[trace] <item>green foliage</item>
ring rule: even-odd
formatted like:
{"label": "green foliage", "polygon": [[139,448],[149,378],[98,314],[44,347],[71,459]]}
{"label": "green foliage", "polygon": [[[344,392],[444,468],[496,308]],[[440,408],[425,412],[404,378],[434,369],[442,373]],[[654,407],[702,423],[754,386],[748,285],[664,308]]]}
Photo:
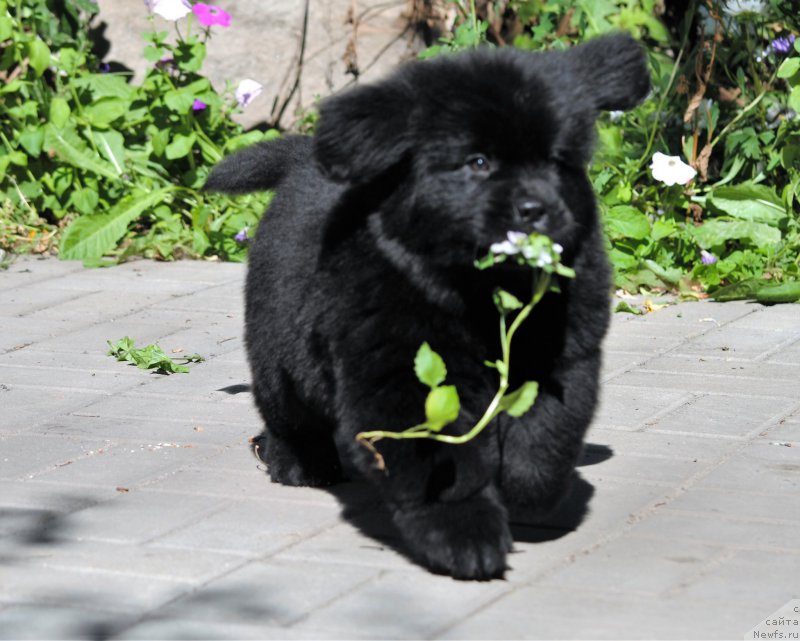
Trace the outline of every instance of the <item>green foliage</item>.
{"label": "green foliage", "polygon": [[[566,48],[606,32],[623,29],[642,41],[647,49],[653,85],[652,96],[632,112],[603,115],[598,125],[598,150],[589,173],[599,200],[617,287],[633,292],[673,290],[694,298],[749,279],[762,279],[765,286],[798,279],[800,256],[800,28],[795,4],[787,0],[764,0],[762,10],[736,13],[720,0],[691,1],[683,16],[666,21],[656,0],[602,0],[597,2],[558,0],[494,0],[475,8],[453,0],[459,11],[453,34],[425,55],[477,46],[475,25],[480,25],[480,39],[499,45],[511,44],[529,50]],[[667,185],[655,179],[649,164],[655,151],[681,158],[698,172],[695,179],[685,184]],[[729,287],[721,296],[733,296],[737,290]]]}
{"label": "green foliage", "polygon": [[115,357],[119,361],[124,361],[133,364],[142,369],[155,369],[157,373],[165,374],[178,373],[189,373],[189,368],[184,365],[193,362],[200,362],[205,359],[197,354],[181,357],[184,364],[179,364],[172,359],[156,344],[148,345],[142,348],[136,348],[133,339],[126,336],[114,343],[107,341],[109,348],[108,355]]}
{"label": "green foliage", "polygon": [[200,73],[209,29],[170,40],[167,33],[154,30],[145,35],[144,57],[153,64],[140,84],[133,84],[128,76],[104,71],[92,51],[86,24],[98,7],[88,0],[64,3],[61,11],[49,0],[0,0],[0,40],[5,40],[0,58],[0,74],[8,80],[0,90],[0,203],[4,204],[0,221],[0,246],[18,251],[54,251],[57,242],[61,258],[95,262],[104,255],[116,262],[134,254],[163,259],[215,256],[230,260],[244,260],[247,245],[233,239],[245,227],[254,227],[269,198],[265,195],[233,199],[200,191],[210,169],[224,155],[240,146],[275,136],[277,132],[244,132],[230,117],[238,109],[230,88],[220,95]]}

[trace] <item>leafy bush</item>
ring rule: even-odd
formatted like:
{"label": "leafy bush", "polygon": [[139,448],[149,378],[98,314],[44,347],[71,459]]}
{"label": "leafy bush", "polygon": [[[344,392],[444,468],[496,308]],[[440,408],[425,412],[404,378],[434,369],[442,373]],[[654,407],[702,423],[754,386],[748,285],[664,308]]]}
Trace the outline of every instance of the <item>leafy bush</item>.
{"label": "leafy bush", "polygon": [[[605,115],[598,126],[598,152],[589,173],[600,200],[617,286],[629,291],[677,289],[687,296],[754,297],[759,288],[797,279],[799,269],[800,125],[800,48],[798,17],[791,0],[691,0],[684,12],[660,14],[656,0],[610,0],[576,3],[565,0],[451,0],[458,13],[452,32],[422,57],[455,51],[488,41],[532,50],[565,47],[610,30],[624,28],[643,40],[647,48],[654,85],[652,97],[630,113]],[[273,132],[245,132],[229,118],[237,109],[229,87],[220,95],[200,72],[211,27],[192,30],[195,16],[188,14],[175,41],[155,30],[148,34],[144,54],[152,66],[141,84],[132,84],[126,75],[104,72],[92,52],[86,24],[97,8],[90,0],[0,0],[0,143],[0,249],[46,251],[59,241],[60,256],[98,262],[101,255],[119,260],[134,254],[163,258],[213,256],[239,261],[245,257],[247,229],[254,226],[269,196],[249,196],[233,200],[199,191],[210,167],[227,152],[277,134]],[[305,131],[313,127],[313,113],[297,125]]]}
{"label": "leafy bush", "polygon": [[[564,47],[613,29],[624,29],[646,42],[654,86],[651,98],[631,112],[605,116],[598,127],[599,147],[589,174],[599,195],[617,286],[629,291],[676,289],[691,297],[717,292],[722,296],[750,297],[760,288],[797,278],[800,247],[798,221],[800,182],[800,44],[797,13],[790,0],[709,0],[703,3],[693,0],[682,15],[658,15],[655,0],[610,0],[579,4],[562,0],[512,0],[478,3],[479,22],[473,5],[456,1],[460,17],[453,32],[433,51],[439,53],[474,45],[478,34],[491,41],[531,50]],[[675,183],[671,176],[682,167],[692,175]],[[746,287],[724,287],[745,282]],[[672,169],[659,167],[667,161]]]}
{"label": "leafy bush", "polygon": [[262,195],[233,200],[199,191],[211,166],[228,151],[276,135],[276,131],[245,133],[230,117],[237,107],[229,89],[221,96],[200,73],[211,28],[207,27],[192,35],[193,16],[188,16],[187,33],[170,42],[166,31],[146,33],[145,57],[153,64],[141,84],[131,84],[129,76],[103,69],[93,53],[86,26],[98,7],[88,0],[61,3],[53,0],[0,0],[0,71],[6,82],[0,90],[0,135],[5,153],[0,159],[0,200],[3,204],[0,226],[0,246],[18,251],[52,249],[57,239],[59,256],[99,264],[102,256],[111,256],[114,262],[134,254],[160,258],[215,256],[230,260],[243,260],[247,246],[235,237],[255,224],[268,199]]}

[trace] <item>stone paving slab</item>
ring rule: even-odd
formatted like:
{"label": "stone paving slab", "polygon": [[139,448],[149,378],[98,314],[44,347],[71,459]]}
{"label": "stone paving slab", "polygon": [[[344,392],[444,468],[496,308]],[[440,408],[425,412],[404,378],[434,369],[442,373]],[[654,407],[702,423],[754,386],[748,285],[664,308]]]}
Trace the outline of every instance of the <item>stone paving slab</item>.
{"label": "stone paving slab", "polygon": [[[249,377],[242,342],[242,265],[201,262],[158,263],[139,260],[111,269],[87,270],[75,263],[23,258],[0,274],[0,638],[170,639],[549,638],[739,639],[800,592],[800,305],[767,307],[749,303],[680,303],[643,317],[615,314],[606,346],[601,402],[569,500],[543,522],[512,514],[515,547],[506,580],[468,584],[429,574],[411,562],[372,489],[354,481],[328,490],[283,487],[270,483],[247,440],[261,428],[247,388]],[[106,341],[128,334],[140,344],[158,340],[164,349],[205,355],[188,375],[160,376],[108,358]]]}

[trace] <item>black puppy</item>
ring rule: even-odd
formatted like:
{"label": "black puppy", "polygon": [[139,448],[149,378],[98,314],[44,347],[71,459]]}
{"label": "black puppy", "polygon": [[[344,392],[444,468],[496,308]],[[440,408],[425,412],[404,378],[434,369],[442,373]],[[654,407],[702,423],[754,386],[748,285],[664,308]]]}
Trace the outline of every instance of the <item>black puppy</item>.
{"label": "black puppy", "polygon": [[[411,554],[431,570],[470,580],[502,576],[512,542],[505,504],[522,504],[546,511],[565,491],[596,404],[601,343],[609,322],[609,271],[592,191],[586,175],[598,110],[631,108],[648,94],[649,79],[642,50],[630,37],[614,34],[565,51],[532,54],[511,49],[483,50],[408,64],[382,83],[356,88],[324,101],[315,137],[290,136],[248,148],[224,160],[210,175],[207,189],[236,193],[276,188],[277,193],[258,230],[250,254],[246,286],[246,339],[256,403],[265,421],[263,457],[272,480],[289,485],[329,485],[341,479],[343,461],[378,484]],[[481,363],[499,355],[498,316],[490,296],[498,285],[527,300],[531,285],[531,270],[505,265],[480,272],[472,264],[509,231],[544,232],[564,247],[563,262],[576,270],[577,278],[560,282],[561,293],[546,295],[514,340],[510,389],[530,379],[540,382],[540,394],[532,410],[521,419],[502,419],[465,446],[421,441],[378,441],[387,470],[376,470],[374,456],[355,440],[357,432],[376,429],[401,430],[424,421],[425,387],[416,380],[411,363],[423,340],[442,355],[448,367],[448,384],[456,384],[463,405],[459,419],[446,430],[461,434],[472,426],[497,389],[496,373]]]}

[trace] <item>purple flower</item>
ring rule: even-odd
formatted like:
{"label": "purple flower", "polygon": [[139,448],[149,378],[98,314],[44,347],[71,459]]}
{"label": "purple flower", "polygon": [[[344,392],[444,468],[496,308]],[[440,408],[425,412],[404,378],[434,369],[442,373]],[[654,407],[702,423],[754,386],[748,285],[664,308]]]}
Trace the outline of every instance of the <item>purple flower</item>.
{"label": "purple flower", "polygon": [[207,108],[207,104],[202,101],[198,99],[195,99],[192,105],[192,110],[195,111],[201,111]]}
{"label": "purple flower", "polygon": [[248,228],[247,226],[234,235],[234,240],[240,243],[246,243],[249,239],[248,232]]}
{"label": "purple flower", "polygon": [[779,37],[771,42],[771,47],[774,52],[780,54],[785,55],[789,53],[795,40],[795,35],[790,35],[787,37]]}
{"label": "purple flower", "polygon": [[705,250],[701,250],[701,260],[702,264],[707,265],[715,264],[718,260],[716,256],[709,252]]}
{"label": "purple flower", "polygon": [[110,64],[106,62],[102,62],[99,64],[98,71],[102,74],[109,73],[111,70]]}

